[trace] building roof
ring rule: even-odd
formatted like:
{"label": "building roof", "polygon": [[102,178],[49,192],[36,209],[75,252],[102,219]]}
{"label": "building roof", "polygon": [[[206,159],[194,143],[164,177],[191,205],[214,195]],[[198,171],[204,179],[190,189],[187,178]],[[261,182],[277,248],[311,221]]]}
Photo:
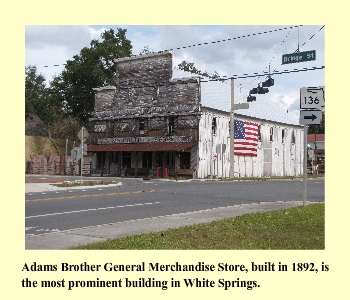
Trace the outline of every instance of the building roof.
{"label": "building roof", "polygon": [[137,151],[142,152],[165,151],[179,151],[184,150],[193,146],[198,143],[192,142],[166,142],[164,143],[138,143],[116,144],[108,144],[92,145],[88,145],[87,152],[104,152],[108,151],[117,152],[130,152]]}
{"label": "building roof", "polygon": [[167,55],[172,54],[171,51],[161,51],[157,53],[152,53],[136,55],[114,59],[114,62],[118,63],[119,62],[129,61],[134,60],[147,58],[151,58],[154,57]]}
{"label": "building roof", "polygon": [[[298,116],[290,113],[279,104],[271,99],[269,93],[264,95],[256,95],[257,100],[253,102],[249,102],[249,109],[235,110],[235,113],[256,118],[288,124],[295,125],[299,125],[299,121]],[[201,82],[201,104],[204,106],[229,112],[231,107],[231,88],[230,81],[220,82],[216,81]],[[235,104],[242,102],[246,103],[246,96],[243,100],[242,96],[235,96]],[[237,91],[235,90],[235,95]]]}

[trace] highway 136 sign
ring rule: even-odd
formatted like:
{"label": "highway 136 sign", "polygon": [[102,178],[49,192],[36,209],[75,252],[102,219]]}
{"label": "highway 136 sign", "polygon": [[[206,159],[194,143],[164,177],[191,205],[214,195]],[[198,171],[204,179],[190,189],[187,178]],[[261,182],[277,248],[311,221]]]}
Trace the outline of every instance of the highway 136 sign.
{"label": "highway 136 sign", "polygon": [[325,93],[325,89],[324,85],[319,87],[309,87],[301,88],[300,91],[300,109],[316,109],[323,110],[325,107],[325,99],[324,95]]}

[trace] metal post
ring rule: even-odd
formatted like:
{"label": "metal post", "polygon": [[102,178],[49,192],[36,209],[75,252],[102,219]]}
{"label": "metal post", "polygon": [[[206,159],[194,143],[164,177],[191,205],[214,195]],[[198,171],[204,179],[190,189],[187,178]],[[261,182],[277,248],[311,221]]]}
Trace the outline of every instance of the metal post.
{"label": "metal post", "polygon": [[81,184],[83,184],[82,174],[83,172],[83,154],[84,138],[84,127],[82,127],[81,132]]}
{"label": "metal post", "polygon": [[234,178],[234,78],[231,78],[231,102],[230,121],[230,165],[229,176],[230,178]]}
{"label": "metal post", "polygon": [[222,167],[221,165],[222,169],[222,180],[224,177],[224,156],[223,151],[222,149],[221,155]]}
{"label": "metal post", "polygon": [[304,172],[303,176],[304,186],[303,201],[303,205],[305,208],[306,204],[306,200],[307,182],[307,139],[308,129],[308,125],[304,125]]}
{"label": "metal post", "polygon": [[72,149],[74,152],[74,157],[72,157],[72,172],[75,177],[75,170],[76,154],[74,149],[75,145],[75,141],[73,141],[73,145]]}
{"label": "metal post", "polygon": [[216,165],[217,169],[217,174],[216,178],[219,179],[219,153],[217,153],[217,167]]}
{"label": "metal post", "polygon": [[68,139],[66,139],[66,143],[65,156],[64,169],[64,173],[66,176],[67,172],[67,153]]}

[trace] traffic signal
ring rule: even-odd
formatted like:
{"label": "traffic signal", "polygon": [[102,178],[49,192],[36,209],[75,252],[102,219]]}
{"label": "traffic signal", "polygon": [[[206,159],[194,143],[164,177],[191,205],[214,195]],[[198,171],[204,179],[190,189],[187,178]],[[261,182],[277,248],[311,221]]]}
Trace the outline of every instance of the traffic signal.
{"label": "traffic signal", "polygon": [[247,102],[251,102],[256,101],[256,97],[254,96],[249,95],[247,98]]}
{"label": "traffic signal", "polygon": [[270,77],[266,80],[266,81],[262,83],[262,87],[270,87],[274,85],[274,79]]}
{"label": "traffic signal", "polygon": [[250,94],[258,94],[258,88],[252,88],[254,89],[250,90]]}
{"label": "traffic signal", "polygon": [[268,88],[260,87],[260,85],[257,89],[257,93],[260,94],[264,94],[269,92],[269,89]]}

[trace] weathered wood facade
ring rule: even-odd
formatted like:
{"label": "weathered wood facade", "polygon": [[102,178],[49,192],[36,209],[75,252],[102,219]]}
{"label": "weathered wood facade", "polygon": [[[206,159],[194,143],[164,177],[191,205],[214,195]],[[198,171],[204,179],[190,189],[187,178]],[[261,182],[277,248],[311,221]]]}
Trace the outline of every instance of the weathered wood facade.
{"label": "weathered wood facade", "polygon": [[[229,176],[230,160],[229,113],[201,106],[201,83],[199,77],[172,79],[172,54],[168,52],[116,59],[116,87],[95,88],[95,113],[91,121],[93,125],[93,144],[88,146],[88,151],[93,153],[92,174],[120,176],[164,177],[171,176],[187,176],[200,178]],[[237,115],[240,120],[254,122],[259,125],[259,139],[256,157],[234,156],[235,176],[247,177],[256,176],[291,176],[300,175],[302,171],[302,127]]]}
{"label": "weathered wood facade", "polygon": [[88,151],[94,152],[93,173],[123,176],[131,175],[138,176],[176,176],[178,169],[190,169],[194,166],[190,158],[198,142],[199,134],[200,102],[200,85],[199,78],[194,77],[178,80],[172,79],[172,54],[168,52],[159,54],[153,54],[120,59],[116,59],[116,87],[95,88],[95,109],[94,118],[90,119],[94,123],[93,144],[88,147]]}

